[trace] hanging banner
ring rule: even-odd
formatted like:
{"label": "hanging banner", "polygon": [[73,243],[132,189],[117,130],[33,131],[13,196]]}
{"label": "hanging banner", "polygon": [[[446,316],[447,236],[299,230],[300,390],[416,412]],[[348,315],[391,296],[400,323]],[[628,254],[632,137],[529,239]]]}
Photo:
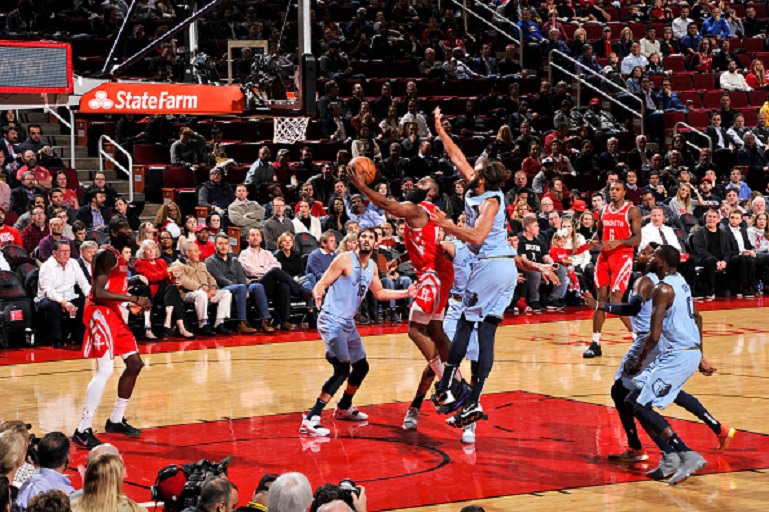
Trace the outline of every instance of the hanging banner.
{"label": "hanging banner", "polygon": [[129,114],[242,114],[245,108],[245,98],[239,86],[224,86],[177,84],[133,83],[105,83],[83,95],[80,102],[80,113]]}

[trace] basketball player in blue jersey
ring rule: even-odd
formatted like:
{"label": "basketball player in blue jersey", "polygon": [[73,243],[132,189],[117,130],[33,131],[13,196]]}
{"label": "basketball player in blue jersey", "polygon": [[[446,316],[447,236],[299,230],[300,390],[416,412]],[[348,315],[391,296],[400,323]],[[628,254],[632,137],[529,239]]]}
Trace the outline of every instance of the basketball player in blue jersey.
{"label": "basketball player in blue jersey", "polygon": [[[636,388],[631,379],[639,372],[633,367],[645,345],[650,326],[653,289],[660,282],[656,274],[649,272],[647,264],[658,244],[652,242],[637,256],[637,261],[644,269],[644,275],[635,282],[630,295],[628,303],[615,304],[596,301],[590,294],[583,292],[582,296],[588,308],[629,316],[635,338],[633,343],[619,365],[611,391],[611,395],[626,434],[629,449],[621,453],[608,455],[609,460],[629,463],[645,461],[649,458],[638,436],[632,409],[627,406],[625,401],[629,393]],[[687,410],[706,424],[719,439],[719,450],[726,449],[736,433],[736,430],[720,423],[714,419],[695,397],[682,390],[673,402]],[[645,370],[659,354],[659,345],[650,350],[641,364],[641,371]],[[664,466],[647,472],[647,476],[658,480],[672,476],[664,473]],[[711,366],[703,359],[698,369],[706,376],[712,375],[717,369]],[[630,368],[626,368],[627,361],[631,361]]]}
{"label": "basketball player in blue jersey", "polygon": [[[406,290],[387,290],[383,288],[378,276],[377,266],[371,257],[377,238],[373,228],[365,228],[359,234],[357,250],[338,255],[313,289],[313,295],[320,312],[316,325],[326,347],[326,358],[333,368],[333,375],[326,381],[315,404],[302,419],[300,433],[321,437],[330,435],[330,430],[322,426],[320,420],[321,412],[344,382],[348,384],[334,412],[334,419],[349,421],[364,421],[369,417],[352,406],[352,399],[369,370],[364,346],[353,319],[369,287],[379,301],[398,300],[414,296],[416,292],[415,284]],[[323,299],[327,288],[328,294],[324,302]]]}
{"label": "basketball player in blue jersey", "polygon": [[668,482],[673,485],[683,481],[706,465],[706,460],[699,454],[693,451],[673,430],[671,426],[654,408],[663,409],[675,401],[687,381],[698,368],[708,371],[702,364],[702,318],[694,305],[689,286],[681,275],[677,273],[677,266],[680,260],[680,252],[672,246],[664,245],[656,249],[648,266],[650,272],[655,273],[660,281],[652,293],[652,307],[649,333],[641,351],[635,360],[629,358],[625,366],[630,373],[640,369],[645,359],[655,346],[659,345],[659,356],[632,381],[638,387],[627,395],[626,402],[638,420],[663,453],[659,468],[662,473],[672,475]]}
{"label": "basketball player in blue jersey", "polygon": [[470,273],[462,302],[464,310],[457,324],[457,330],[452,343],[443,377],[436,386],[436,403],[450,408],[456,401],[450,387],[461,362],[466,354],[472,332],[477,326],[479,347],[477,373],[473,376],[471,393],[454,417],[453,425],[462,428],[484,417],[480,399],[484,384],[493,366],[493,354],[496,330],[512,297],[517,281],[517,267],[533,272],[542,272],[546,281],[557,280],[550,268],[534,264],[518,256],[507,240],[506,222],[504,208],[504,196],[500,187],[511,175],[501,162],[480,160],[474,169],[467,161],[463,153],[443,129],[440,108],[435,108],[436,130],[444,144],[444,148],[456,168],[469,185],[465,201],[466,227],[458,227],[441,211],[436,209],[431,217],[446,233],[467,243],[470,250],[478,257]]}

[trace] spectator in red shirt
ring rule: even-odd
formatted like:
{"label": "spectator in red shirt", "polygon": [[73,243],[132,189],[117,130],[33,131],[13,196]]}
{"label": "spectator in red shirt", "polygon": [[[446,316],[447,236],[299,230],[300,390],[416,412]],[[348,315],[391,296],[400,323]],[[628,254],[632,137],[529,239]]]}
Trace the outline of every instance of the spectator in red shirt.
{"label": "spectator in red shirt", "polygon": [[521,169],[525,172],[529,180],[532,180],[539,172],[541,168],[541,148],[538,144],[534,143],[529,146],[529,155],[523,160]]}
{"label": "spectator in red shirt", "polygon": [[195,243],[198,247],[200,251],[200,257],[201,261],[213,255],[215,251],[215,245],[210,239],[210,230],[208,226],[204,224],[199,224],[195,230],[195,236],[196,238]]}
{"label": "spectator in red shirt", "polygon": [[550,183],[548,191],[544,194],[543,198],[545,197],[550,198],[553,202],[554,209],[560,212],[562,212],[570,206],[571,199],[567,189],[564,187],[562,179],[558,177],[554,177]]}
{"label": "spectator in red shirt", "polygon": [[22,159],[25,165],[16,171],[16,180],[21,181],[22,177],[25,172],[30,172],[34,173],[37,182],[37,186],[41,187],[47,190],[51,188],[52,184],[52,175],[48,170],[37,163],[37,156],[33,150],[26,150],[23,154]]}
{"label": "spectator in red shirt", "polygon": [[21,236],[24,249],[31,254],[38,245],[42,239],[50,234],[44,208],[36,205],[31,211],[31,215],[32,223],[26,226],[22,231]]}
{"label": "spectator in red shirt", "polygon": [[5,225],[6,209],[5,207],[0,206],[0,248],[9,245],[13,245],[22,246],[22,240],[19,231],[14,227]]}

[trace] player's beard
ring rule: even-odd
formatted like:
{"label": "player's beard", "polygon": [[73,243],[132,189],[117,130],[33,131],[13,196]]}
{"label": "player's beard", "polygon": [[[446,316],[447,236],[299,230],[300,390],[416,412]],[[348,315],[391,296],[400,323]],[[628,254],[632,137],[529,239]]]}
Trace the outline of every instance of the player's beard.
{"label": "player's beard", "polygon": [[365,249],[359,246],[358,251],[359,255],[368,256],[369,256],[372,254],[373,250],[374,249],[370,247],[367,249]]}
{"label": "player's beard", "polygon": [[404,198],[410,202],[416,204],[420,203],[426,200],[429,189],[421,189],[416,187]]}

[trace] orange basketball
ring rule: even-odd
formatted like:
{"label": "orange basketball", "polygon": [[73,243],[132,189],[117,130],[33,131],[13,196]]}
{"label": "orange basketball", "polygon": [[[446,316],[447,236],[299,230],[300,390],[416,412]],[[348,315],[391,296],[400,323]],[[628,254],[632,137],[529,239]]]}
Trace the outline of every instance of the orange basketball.
{"label": "orange basketball", "polygon": [[367,157],[359,156],[351,160],[349,164],[350,168],[355,172],[362,175],[366,184],[369,185],[377,178],[377,170],[374,162]]}

